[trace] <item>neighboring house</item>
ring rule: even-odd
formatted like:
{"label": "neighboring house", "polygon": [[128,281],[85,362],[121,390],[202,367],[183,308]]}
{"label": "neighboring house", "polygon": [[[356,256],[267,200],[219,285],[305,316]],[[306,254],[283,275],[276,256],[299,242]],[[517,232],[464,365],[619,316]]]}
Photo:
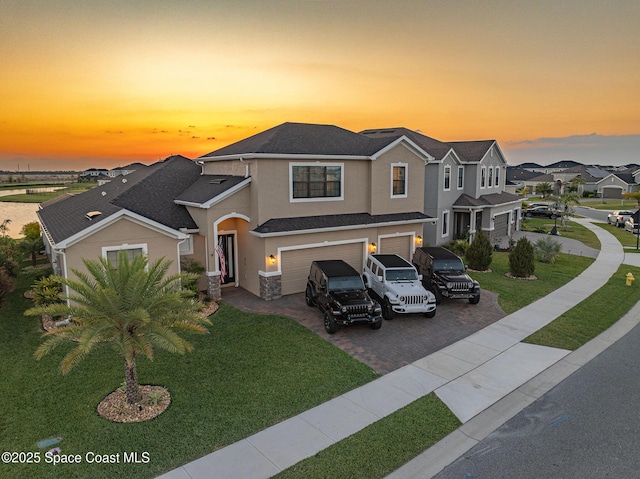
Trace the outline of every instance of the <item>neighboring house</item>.
{"label": "neighboring house", "polygon": [[518,225],[520,199],[504,191],[505,161],[496,141],[442,143],[406,129],[380,130],[356,133],[331,125],[285,123],[193,160],[176,156],[135,171],[85,193],[41,205],[39,215],[56,272],[69,277],[71,268],[83,269],[82,258],[105,257],[115,261],[119,250],[148,254],[150,261],[163,257],[172,260],[172,272],[180,271],[180,257],[191,257],[204,265],[206,271],[201,285],[214,299],[223,296],[224,286],[240,286],[267,300],[304,290],[311,260],[342,258],[360,271],[369,252],[397,253],[409,260],[416,246],[442,244],[468,231],[472,234],[482,228],[492,237],[511,233]]}
{"label": "neighboring house", "polygon": [[596,183],[598,197],[616,199],[622,198],[622,194],[638,191],[637,177],[630,173],[611,173],[597,182]]}

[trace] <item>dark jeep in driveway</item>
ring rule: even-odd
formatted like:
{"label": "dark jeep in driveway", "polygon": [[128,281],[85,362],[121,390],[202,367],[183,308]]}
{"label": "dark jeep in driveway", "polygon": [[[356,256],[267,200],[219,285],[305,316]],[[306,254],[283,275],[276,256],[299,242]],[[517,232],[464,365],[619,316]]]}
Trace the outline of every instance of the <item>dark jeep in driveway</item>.
{"label": "dark jeep in driveway", "polygon": [[305,299],[308,306],[316,306],[323,312],[325,330],[330,334],[336,333],[337,325],[346,326],[359,323],[369,324],[372,329],[379,329],[382,324],[381,308],[379,304],[371,299],[368,295],[360,275],[353,267],[341,260],[325,260],[323,261],[314,261],[311,266],[305,293]]}
{"label": "dark jeep in driveway", "polygon": [[438,305],[444,296],[451,299],[467,299],[472,304],[477,304],[480,299],[480,285],[466,273],[466,269],[460,257],[443,247],[420,247],[415,250],[412,262],[422,276],[423,285],[435,294]]}

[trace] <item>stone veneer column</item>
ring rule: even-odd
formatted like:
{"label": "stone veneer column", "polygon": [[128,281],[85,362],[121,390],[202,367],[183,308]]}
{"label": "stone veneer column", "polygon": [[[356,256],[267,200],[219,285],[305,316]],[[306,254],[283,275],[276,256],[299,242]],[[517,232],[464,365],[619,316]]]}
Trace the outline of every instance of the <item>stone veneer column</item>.
{"label": "stone veneer column", "polygon": [[220,274],[214,275],[207,275],[207,290],[209,297],[213,300],[217,300],[221,299],[221,293]]}
{"label": "stone veneer column", "polygon": [[281,275],[271,275],[270,276],[260,275],[259,279],[260,283],[260,297],[265,300],[269,300],[280,299],[282,296],[281,279]]}

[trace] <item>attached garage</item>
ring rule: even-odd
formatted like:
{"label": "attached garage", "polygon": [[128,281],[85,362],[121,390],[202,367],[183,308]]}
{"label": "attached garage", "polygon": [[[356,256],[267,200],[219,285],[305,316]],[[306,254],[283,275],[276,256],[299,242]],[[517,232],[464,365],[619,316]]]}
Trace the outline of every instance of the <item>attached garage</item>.
{"label": "attached garage", "polygon": [[623,188],[618,186],[604,186],[606,187],[602,187],[602,198],[611,199],[620,199],[622,198]]}
{"label": "attached garage", "polygon": [[386,237],[381,238],[378,252],[382,254],[398,254],[410,262],[412,258],[412,249],[411,245],[412,239],[412,235],[404,235],[400,236]]}
{"label": "attached garage", "polygon": [[494,231],[493,236],[497,238],[508,236],[509,232],[509,213],[497,215],[495,216],[494,225]]}
{"label": "attached garage", "polygon": [[363,257],[365,250],[366,244],[362,242],[338,244],[327,246],[318,246],[299,249],[285,250],[281,252],[281,279],[282,295],[285,295],[303,292],[305,288],[311,262],[315,260],[323,260],[340,259],[346,262],[352,266],[359,272],[363,272]]}

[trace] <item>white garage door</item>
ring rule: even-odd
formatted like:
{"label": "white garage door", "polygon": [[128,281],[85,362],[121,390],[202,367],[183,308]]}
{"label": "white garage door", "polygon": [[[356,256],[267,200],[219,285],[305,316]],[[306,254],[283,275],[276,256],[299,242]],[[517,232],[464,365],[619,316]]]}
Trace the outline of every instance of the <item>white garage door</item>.
{"label": "white garage door", "polygon": [[398,254],[410,262],[412,257],[411,241],[412,237],[407,235],[403,236],[381,238],[380,243],[379,253],[384,254]]}
{"label": "white garage door", "polygon": [[282,294],[284,295],[296,293],[304,291],[311,263],[315,260],[323,260],[340,259],[346,262],[356,269],[360,274],[363,269],[363,260],[364,242],[308,248],[295,250],[283,251],[281,255],[281,270],[282,274],[281,278]]}

